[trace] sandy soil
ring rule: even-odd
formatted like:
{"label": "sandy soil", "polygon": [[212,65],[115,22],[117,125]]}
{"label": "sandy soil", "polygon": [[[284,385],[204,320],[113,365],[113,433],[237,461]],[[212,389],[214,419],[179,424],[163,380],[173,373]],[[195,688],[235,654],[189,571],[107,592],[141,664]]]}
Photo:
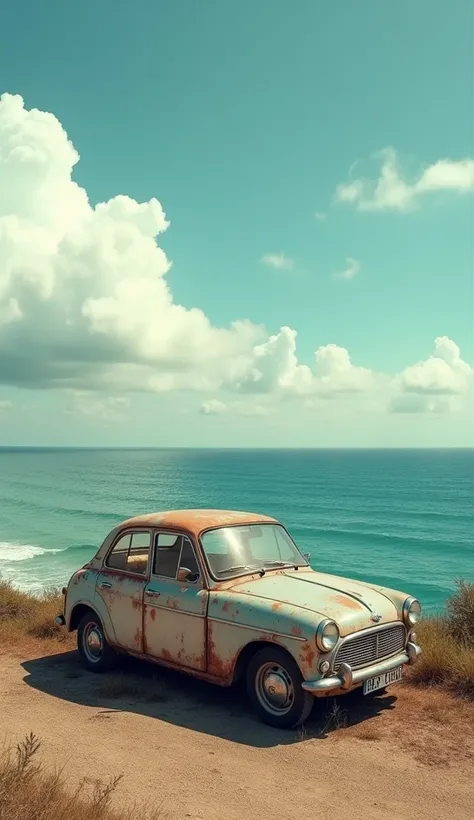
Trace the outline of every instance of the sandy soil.
{"label": "sandy soil", "polygon": [[143,664],[126,663],[119,676],[104,678],[81,671],[76,653],[66,653],[21,661],[6,653],[0,654],[0,739],[15,743],[31,730],[41,739],[43,759],[47,766],[64,767],[70,781],[98,778],[105,780],[124,774],[114,800],[160,805],[166,820],[249,820],[271,816],[287,820],[347,817],[352,819],[472,820],[474,800],[474,731],[471,711],[447,704],[445,695],[429,697],[400,685],[373,701],[340,699],[344,712],[326,703],[324,716],[320,709],[303,731],[279,732],[262,725],[249,713],[244,699],[234,691],[223,690]]}

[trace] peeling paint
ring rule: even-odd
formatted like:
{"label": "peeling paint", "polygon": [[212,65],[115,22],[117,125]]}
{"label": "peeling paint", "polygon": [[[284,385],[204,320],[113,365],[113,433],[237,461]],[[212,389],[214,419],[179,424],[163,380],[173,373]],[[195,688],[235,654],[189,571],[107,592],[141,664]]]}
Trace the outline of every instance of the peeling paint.
{"label": "peeling paint", "polygon": [[360,612],[361,607],[361,603],[360,603],[352,598],[348,597],[344,595],[338,595],[334,597],[334,602],[344,607]]}
{"label": "peeling paint", "polygon": [[232,657],[223,659],[221,654],[214,641],[214,624],[210,621],[208,624],[208,672],[217,677],[225,680],[231,677],[232,673],[233,665]]}
{"label": "peeling paint", "polygon": [[205,530],[216,527],[252,523],[279,523],[273,518],[259,514],[237,511],[210,509],[191,509],[187,510],[166,511],[137,516],[123,521],[116,530],[129,529],[139,527],[156,527],[181,530],[197,536]]}
{"label": "peeling paint", "polygon": [[301,665],[304,671],[307,672],[313,669],[316,656],[316,648],[312,646],[309,642],[305,642],[300,652]]}

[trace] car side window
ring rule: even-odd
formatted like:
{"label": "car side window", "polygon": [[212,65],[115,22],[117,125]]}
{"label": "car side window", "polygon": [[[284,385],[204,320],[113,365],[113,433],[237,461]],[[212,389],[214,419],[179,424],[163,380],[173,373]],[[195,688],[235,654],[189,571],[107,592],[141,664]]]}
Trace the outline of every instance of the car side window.
{"label": "car side window", "polygon": [[147,575],[149,553],[151,541],[151,534],[149,531],[141,532],[127,533],[118,540],[109,554],[106,561],[106,566],[110,568],[142,575]]}
{"label": "car side window", "polygon": [[199,576],[199,568],[197,563],[192,545],[187,537],[179,534],[167,533],[160,533],[156,536],[153,569],[153,574],[183,581],[196,581]]}

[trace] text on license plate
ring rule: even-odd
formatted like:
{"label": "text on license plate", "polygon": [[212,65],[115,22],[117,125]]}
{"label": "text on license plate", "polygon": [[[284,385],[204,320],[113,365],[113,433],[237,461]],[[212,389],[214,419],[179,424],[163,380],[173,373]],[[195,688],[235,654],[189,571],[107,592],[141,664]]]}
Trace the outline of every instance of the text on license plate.
{"label": "text on license plate", "polygon": [[369,679],[364,682],[363,691],[364,695],[385,687],[402,679],[402,666],[395,669]]}

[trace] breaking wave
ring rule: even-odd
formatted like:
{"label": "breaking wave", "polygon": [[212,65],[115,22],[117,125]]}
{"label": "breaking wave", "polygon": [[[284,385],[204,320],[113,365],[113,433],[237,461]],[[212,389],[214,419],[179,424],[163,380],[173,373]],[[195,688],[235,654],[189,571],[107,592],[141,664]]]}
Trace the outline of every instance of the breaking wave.
{"label": "breaking wave", "polygon": [[16,543],[12,542],[0,542],[0,562],[16,562],[28,560],[45,554],[55,554],[61,550],[48,550],[36,545]]}

